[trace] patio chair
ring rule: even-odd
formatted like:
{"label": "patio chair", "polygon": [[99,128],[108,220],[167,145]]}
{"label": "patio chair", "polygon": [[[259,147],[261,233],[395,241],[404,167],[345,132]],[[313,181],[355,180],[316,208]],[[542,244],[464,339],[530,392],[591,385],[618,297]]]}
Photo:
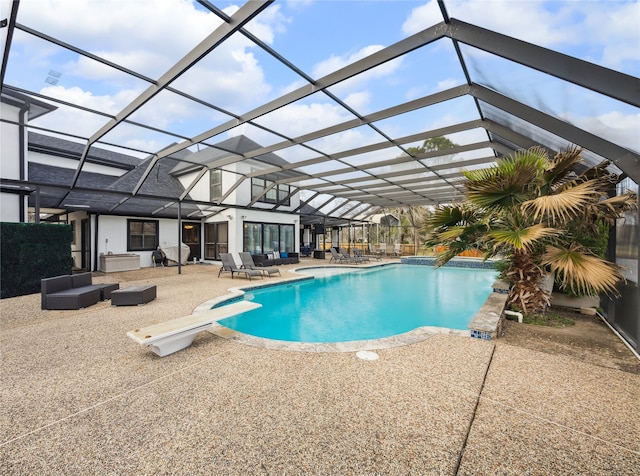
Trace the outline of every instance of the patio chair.
{"label": "patio chair", "polygon": [[368,244],[368,248],[369,254],[367,255],[371,258],[372,257],[378,259],[376,260],[380,260],[383,254],[380,248],[374,249],[374,246],[370,243]]}
{"label": "patio chair", "polygon": [[346,260],[347,260],[353,263],[359,264],[365,261],[363,258],[360,258],[355,256],[351,256],[345,249],[341,248],[340,247],[339,252]]}
{"label": "patio chair", "polygon": [[220,257],[222,264],[218,274],[218,278],[224,272],[230,272],[233,280],[234,274],[244,274],[250,281],[253,276],[260,276],[262,279],[264,274],[257,270],[245,269],[238,268],[233,257],[230,253],[220,253]]}
{"label": "patio chair", "polygon": [[401,244],[396,244],[395,243],[393,252],[394,256],[402,256],[403,254],[401,247]]}
{"label": "patio chair", "polygon": [[364,256],[358,248],[354,248],[354,257],[359,259],[363,261],[364,262],[368,262],[370,261],[369,256],[365,255]]}
{"label": "patio chair", "polygon": [[152,265],[155,267],[161,266],[163,267],[167,265],[168,265],[167,258],[165,254],[159,246],[155,251],[152,252]]}
{"label": "patio chair", "polygon": [[330,263],[335,260],[336,263],[340,263],[351,262],[351,259],[343,256],[342,254],[338,253],[338,251],[333,247],[329,249],[332,255],[332,256],[330,260]]}
{"label": "patio chair", "polygon": [[240,252],[239,255],[242,263],[241,268],[243,269],[256,270],[262,273],[266,276],[270,276],[276,274],[281,275],[280,270],[276,266],[260,267],[256,266],[254,262],[253,258],[249,252]]}

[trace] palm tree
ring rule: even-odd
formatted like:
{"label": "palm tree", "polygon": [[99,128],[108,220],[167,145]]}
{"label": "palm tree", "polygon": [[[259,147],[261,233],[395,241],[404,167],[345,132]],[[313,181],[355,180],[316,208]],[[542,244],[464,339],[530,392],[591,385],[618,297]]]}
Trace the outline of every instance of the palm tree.
{"label": "palm tree", "polygon": [[549,304],[550,290],[542,289],[542,277],[550,271],[563,287],[577,294],[596,295],[600,293],[616,294],[616,284],[624,279],[618,266],[596,255],[590,246],[580,241],[586,229],[600,234],[624,212],[637,207],[637,195],[630,193],[611,198],[607,195],[616,185],[618,177],[607,171],[608,161],[588,169],[578,176],[574,171],[582,162],[581,149],[571,147],[550,160],[543,148],[532,148],[501,160],[493,167],[465,172],[467,195],[465,203],[439,207],[428,221],[434,230],[429,243],[447,246],[446,251],[438,255],[438,265],[442,265],[459,253],[468,249],[483,250],[486,258],[499,257],[506,263],[503,275],[511,284],[507,305],[527,313],[544,312]]}

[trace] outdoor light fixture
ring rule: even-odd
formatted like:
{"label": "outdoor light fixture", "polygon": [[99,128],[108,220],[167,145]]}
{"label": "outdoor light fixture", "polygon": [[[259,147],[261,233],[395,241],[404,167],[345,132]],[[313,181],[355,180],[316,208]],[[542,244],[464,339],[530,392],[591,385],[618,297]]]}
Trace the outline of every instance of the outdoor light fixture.
{"label": "outdoor light fixture", "polygon": [[230,220],[233,220],[233,216],[229,214],[225,216]]}
{"label": "outdoor light fixture", "polygon": [[89,208],[89,205],[81,204],[64,204],[63,206],[67,208]]}

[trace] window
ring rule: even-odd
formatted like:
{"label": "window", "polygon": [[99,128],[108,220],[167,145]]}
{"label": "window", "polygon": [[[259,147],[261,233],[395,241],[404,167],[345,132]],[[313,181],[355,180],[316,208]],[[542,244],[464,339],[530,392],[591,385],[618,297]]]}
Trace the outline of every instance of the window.
{"label": "window", "polygon": [[263,233],[264,238],[263,245],[263,249],[265,253],[273,251],[279,251],[279,225],[275,224],[263,224]]}
{"label": "window", "polygon": [[287,224],[275,224],[263,223],[245,222],[243,228],[243,250],[252,254],[257,254],[266,253],[271,251],[292,252],[295,250],[295,226]]}
{"label": "window", "polygon": [[224,253],[228,252],[228,222],[221,222],[217,223],[205,223],[205,259],[220,259],[220,253]]}
{"label": "window", "polygon": [[294,225],[280,225],[280,251],[293,252],[295,248],[295,229]]}
{"label": "window", "polygon": [[221,170],[211,170],[209,174],[210,178],[210,201],[215,201],[219,200],[222,196],[222,175]]}
{"label": "window", "polygon": [[259,254],[263,253],[262,238],[263,234],[262,229],[262,224],[245,222],[243,226],[243,247],[244,251],[250,252],[252,254]]}
{"label": "window", "polygon": [[132,220],[127,220],[127,247],[128,251],[136,251],[155,250],[159,244],[158,221]]}
{"label": "window", "polygon": [[252,193],[251,197],[254,201],[257,197],[261,196],[260,195],[266,187],[266,182],[264,179],[258,178],[252,178]]}
{"label": "window", "polygon": [[278,198],[278,202],[282,202],[284,206],[288,206],[290,203],[288,197],[288,196],[290,192],[290,186],[285,184],[279,184],[277,188]]}
{"label": "window", "polygon": [[[290,200],[287,198],[290,192],[290,186],[286,184],[278,184],[274,186],[274,182],[260,178],[252,178],[252,201],[259,197],[258,202],[271,203],[275,204],[281,202],[286,206],[290,205]],[[266,194],[262,195],[265,189],[270,188]]]}

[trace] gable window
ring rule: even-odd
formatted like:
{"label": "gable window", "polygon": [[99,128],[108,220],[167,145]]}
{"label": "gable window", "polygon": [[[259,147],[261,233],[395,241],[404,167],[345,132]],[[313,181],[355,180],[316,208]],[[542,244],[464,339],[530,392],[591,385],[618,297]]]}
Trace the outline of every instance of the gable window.
{"label": "gable window", "polygon": [[[252,178],[252,201],[259,197],[258,202],[277,204],[281,201],[283,206],[290,206],[290,200],[287,198],[290,192],[290,186],[286,184],[276,184],[274,187],[274,182],[272,181],[261,178]],[[267,189],[271,187],[266,194],[262,195],[265,189]]]}
{"label": "gable window", "polygon": [[159,241],[159,222],[155,220],[135,220],[131,219],[127,221],[127,247],[128,251],[146,251],[154,250],[157,248]]}
{"label": "gable window", "polygon": [[211,170],[209,174],[210,178],[210,201],[215,201],[219,200],[222,196],[222,175],[221,170]]}

